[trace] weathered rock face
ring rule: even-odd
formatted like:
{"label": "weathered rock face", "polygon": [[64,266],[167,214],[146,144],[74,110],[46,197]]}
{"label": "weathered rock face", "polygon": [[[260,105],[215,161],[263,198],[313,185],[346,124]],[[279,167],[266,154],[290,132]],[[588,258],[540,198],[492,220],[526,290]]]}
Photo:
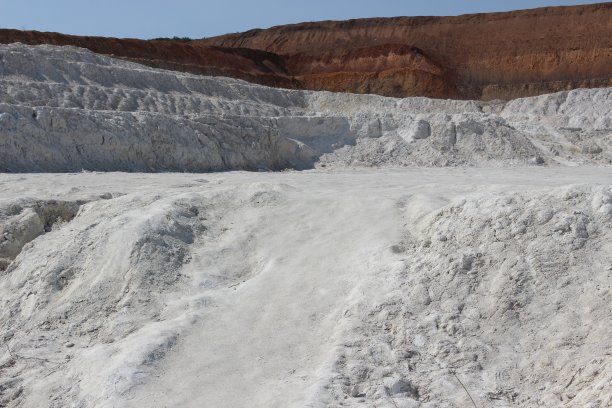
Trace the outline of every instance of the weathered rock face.
{"label": "weathered rock face", "polygon": [[316,52],[306,52],[285,56],[288,69],[305,89],[340,92],[369,93],[395,97],[418,96],[425,95],[438,98],[452,98],[458,95],[457,84],[453,74],[434,59],[419,48],[401,44],[386,44],[355,48],[348,47]]}
{"label": "weathered rock face", "polygon": [[511,12],[444,17],[404,17],[351,20],[342,22],[319,22],[282,26],[188,42],[160,41],[68,36],[63,34],[0,30],[0,43],[22,42],[28,44],[72,45],[155,67],[198,74],[233,77],[264,85],[288,88],[376,94],[399,97],[414,96],[463,99],[510,99],[578,88],[612,87],[612,2],[585,6],[544,8]]}
{"label": "weathered rock face", "polygon": [[[302,62],[306,55],[315,60],[333,53],[337,58],[336,64],[352,67],[346,70],[338,70],[336,77],[330,77],[326,68],[313,72],[311,63],[302,64],[289,62],[293,74],[305,69],[309,75],[318,74],[322,76],[316,80],[309,79],[306,86],[314,83],[313,88],[320,89],[345,87],[345,91],[360,91],[347,79],[368,68],[380,74],[393,67],[412,71],[419,82],[431,83],[431,88],[421,85],[425,90],[412,86],[411,81],[401,82],[400,88],[393,91],[384,88],[385,77],[379,80],[380,85],[370,87],[369,91],[391,96],[402,91],[404,95],[448,96],[481,99],[508,99],[582,87],[610,86],[612,80],[612,3],[585,6],[545,8],[504,13],[468,15],[453,17],[406,17],[351,20],[342,22],[317,22],[275,27],[267,30],[255,30],[240,34],[234,34],[203,40],[203,44],[230,47],[244,47],[270,51]],[[390,44],[407,45],[434,63],[438,70],[423,69],[422,59],[386,48]],[[370,59],[351,58],[349,50],[359,50],[365,47],[370,50]],[[387,51],[387,66],[376,65],[381,61],[372,51],[378,48],[383,55]],[[443,92],[436,84],[444,79],[446,84]],[[354,64],[359,64],[360,69],[351,69]]]}

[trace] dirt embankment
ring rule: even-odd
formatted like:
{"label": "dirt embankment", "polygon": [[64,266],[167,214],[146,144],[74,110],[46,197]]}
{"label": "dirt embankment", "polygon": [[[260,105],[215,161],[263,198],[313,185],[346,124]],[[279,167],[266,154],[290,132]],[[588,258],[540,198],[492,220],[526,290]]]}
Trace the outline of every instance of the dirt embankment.
{"label": "dirt embankment", "polygon": [[[349,55],[348,50],[384,48],[389,44],[405,45],[419,50],[441,69],[437,72],[422,70],[411,54],[399,56],[391,51],[395,66],[402,65],[399,75],[391,75],[395,80],[410,70],[416,79],[432,84],[442,82],[447,85],[446,92],[460,98],[505,99],[538,94],[578,87],[612,86],[612,2],[592,5],[569,7],[556,7],[501,13],[481,14],[452,17],[409,17],[362,19],[339,22],[329,21],[274,27],[267,30],[254,30],[240,34],[232,34],[204,40],[202,44],[260,49],[284,55],[290,61],[297,57],[300,62],[307,56],[316,59],[325,54]],[[320,74],[316,81],[319,89],[329,87],[337,90],[356,70],[338,70],[332,79],[327,71],[312,72],[310,64],[289,64],[294,74],[305,67],[309,75]],[[440,88],[403,82],[405,95],[417,94],[436,97]],[[382,94],[394,94],[384,87],[388,77],[382,76],[378,86]],[[384,68],[375,72],[385,72]],[[345,63],[353,62],[348,58]]]}
{"label": "dirt embankment", "polygon": [[201,74],[229,76],[278,87],[379,94],[389,96],[420,96],[467,99],[509,99],[583,87],[612,87],[612,2],[593,5],[543,8],[502,13],[478,14],[453,17],[405,17],[315,22],[282,26],[188,42],[156,41],[67,36],[59,34],[0,30],[0,43],[19,41],[30,44],[73,45],[153,66]]}

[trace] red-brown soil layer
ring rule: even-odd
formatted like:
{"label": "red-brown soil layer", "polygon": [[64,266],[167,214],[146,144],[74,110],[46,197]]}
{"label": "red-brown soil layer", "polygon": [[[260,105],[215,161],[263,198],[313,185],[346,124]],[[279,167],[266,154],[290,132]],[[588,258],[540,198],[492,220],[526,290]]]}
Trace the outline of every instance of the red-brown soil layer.
{"label": "red-brown soil layer", "polygon": [[0,43],[19,41],[31,44],[73,45],[157,67],[202,74],[231,76],[262,84],[280,87],[378,94],[390,96],[423,96],[447,98],[508,99],[582,87],[612,86],[612,2],[592,5],[544,8],[503,13],[480,14],[451,17],[408,17],[361,19],[338,22],[329,21],[288,25],[188,42],[158,41],[67,36],[62,34],[0,30]]}

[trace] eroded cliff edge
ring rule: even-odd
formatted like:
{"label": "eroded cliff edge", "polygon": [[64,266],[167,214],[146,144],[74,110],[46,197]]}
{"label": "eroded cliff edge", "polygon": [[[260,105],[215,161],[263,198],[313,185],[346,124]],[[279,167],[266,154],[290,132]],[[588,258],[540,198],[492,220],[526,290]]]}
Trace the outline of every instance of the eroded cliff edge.
{"label": "eroded cliff edge", "polygon": [[198,74],[233,77],[264,85],[287,88],[375,94],[398,97],[415,96],[461,99],[511,99],[579,88],[612,87],[612,2],[591,5],[543,8],[500,13],[466,15],[453,17],[401,17],[303,23],[185,42],[71,36],[55,33],[28,32],[15,30],[0,30],[0,43],[20,42],[30,44],[72,45],[155,67]]}

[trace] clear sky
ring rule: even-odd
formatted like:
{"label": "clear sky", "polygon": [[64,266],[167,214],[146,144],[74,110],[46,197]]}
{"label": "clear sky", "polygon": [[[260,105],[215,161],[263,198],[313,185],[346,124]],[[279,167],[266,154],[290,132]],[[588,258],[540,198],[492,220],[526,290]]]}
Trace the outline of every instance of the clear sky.
{"label": "clear sky", "polygon": [[12,28],[45,31],[55,31],[69,34],[140,38],[167,37],[173,36],[198,38],[298,22],[325,20],[341,20],[353,18],[428,15],[453,15],[482,12],[501,11],[547,6],[597,3],[596,1],[526,0],[295,0],[135,0],[0,0],[0,28]]}

